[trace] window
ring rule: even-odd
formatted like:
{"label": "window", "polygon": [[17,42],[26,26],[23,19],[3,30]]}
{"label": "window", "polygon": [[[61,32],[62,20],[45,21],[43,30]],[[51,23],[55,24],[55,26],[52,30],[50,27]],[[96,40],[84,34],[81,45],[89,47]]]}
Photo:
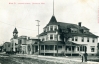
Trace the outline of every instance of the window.
{"label": "window", "polygon": [[54,30],[56,31],[57,30],[57,26],[54,26]]}
{"label": "window", "polygon": [[47,27],[47,31],[49,31],[49,27]]}
{"label": "window", "polygon": [[84,37],[82,37],[82,42],[84,42]]}
{"label": "window", "polygon": [[87,38],[87,42],[89,42],[89,38]]}
{"label": "window", "polygon": [[75,28],[71,28],[71,32],[73,33],[77,33],[77,29]]}
{"label": "window", "polygon": [[55,50],[57,50],[57,45],[55,45]]}
{"label": "window", "polygon": [[46,42],[48,39],[48,34],[46,37]]}
{"label": "window", "polygon": [[95,46],[91,46],[91,52],[95,52]]}
{"label": "window", "polygon": [[41,50],[44,50],[44,45],[41,45]]}
{"label": "window", "polygon": [[45,45],[45,50],[53,50],[54,46],[52,45]]}
{"label": "window", "polygon": [[78,37],[75,37],[75,41],[78,41]]}
{"label": "window", "polygon": [[53,26],[50,26],[50,31],[53,31]]}
{"label": "window", "polygon": [[8,47],[10,47],[10,44],[8,44]]}
{"label": "window", "polygon": [[95,38],[93,38],[92,42],[94,43],[95,42]]}
{"label": "window", "polygon": [[51,34],[50,37],[51,41],[53,38],[53,34]]}
{"label": "window", "polygon": [[45,27],[44,29],[43,29],[45,33],[46,31]]}
{"label": "window", "polygon": [[19,40],[19,44],[22,44],[22,40]]}
{"label": "window", "polygon": [[62,46],[58,46],[59,49],[62,49]]}
{"label": "window", "polygon": [[50,50],[53,50],[54,49],[54,45],[49,45]]}
{"label": "window", "polygon": [[77,51],[79,51],[79,47],[77,47]]}
{"label": "window", "polygon": [[42,41],[44,41],[44,38],[42,38]]}
{"label": "window", "polygon": [[72,37],[72,41],[74,41],[74,37]]}
{"label": "window", "polygon": [[83,30],[83,33],[88,33],[90,31],[88,30]]}
{"label": "window", "polygon": [[57,35],[54,35],[55,41],[57,39]]}

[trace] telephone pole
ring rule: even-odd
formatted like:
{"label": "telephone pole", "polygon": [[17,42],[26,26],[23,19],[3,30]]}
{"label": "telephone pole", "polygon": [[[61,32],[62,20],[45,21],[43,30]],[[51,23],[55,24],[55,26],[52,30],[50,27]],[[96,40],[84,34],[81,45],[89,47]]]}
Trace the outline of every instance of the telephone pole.
{"label": "telephone pole", "polygon": [[38,25],[35,26],[38,26],[38,56],[40,54],[40,50],[39,39],[39,25],[40,27],[39,22],[41,21],[38,20],[34,20],[38,22]]}

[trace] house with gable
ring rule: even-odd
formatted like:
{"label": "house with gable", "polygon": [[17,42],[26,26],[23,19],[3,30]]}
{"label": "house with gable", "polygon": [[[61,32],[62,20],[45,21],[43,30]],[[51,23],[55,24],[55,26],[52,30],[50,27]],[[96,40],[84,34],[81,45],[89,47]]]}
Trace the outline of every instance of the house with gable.
{"label": "house with gable", "polygon": [[79,24],[74,24],[61,22],[57,22],[57,21],[54,15],[53,15],[50,20],[48,24],[43,28],[44,31],[40,34],[39,35],[40,41],[41,39],[40,46],[40,54],[43,55],[52,55],[54,56],[58,54],[59,55],[61,55],[63,53],[66,55],[81,55],[79,54],[84,53],[85,49],[87,49],[87,53],[90,55],[95,55],[97,52],[97,46],[98,40],[98,36],[90,32],[90,29],[86,28],[88,27],[82,26],[81,22],[77,23]]}

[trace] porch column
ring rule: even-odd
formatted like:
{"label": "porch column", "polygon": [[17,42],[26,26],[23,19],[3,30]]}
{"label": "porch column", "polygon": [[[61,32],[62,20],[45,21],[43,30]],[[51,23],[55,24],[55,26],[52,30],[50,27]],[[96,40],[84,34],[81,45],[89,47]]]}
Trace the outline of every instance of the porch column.
{"label": "porch column", "polygon": [[32,44],[30,45],[31,49],[31,53],[29,54],[32,54],[33,49],[32,48]]}
{"label": "porch column", "polygon": [[45,44],[44,46],[44,57],[45,55]]}
{"label": "porch column", "polygon": [[66,44],[65,45],[65,53],[64,51],[65,57],[67,52]]}
{"label": "porch column", "polygon": [[[80,52],[80,45],[79,47],[79,54]],[[80,57],[80,54],[79,55]]]}
{"label": "porch column", "polygon": [[54,57],[55,55],[55,44],[54,46]]}
{"label": "porch column", "polygon": [[83,50],[83,45],[81,46],[82,48],[82,52]]}
{"label": "porch column", "polygon": [[84,53],[85,51],[85,45],[84,47]]}
{"label": "porch column", "polygon": [[32,54],[34,54],[34,46],[32,44]]}
{"label": "porch column", "polygon": [[26,54],[28,54],[28,49],[26,44]]}
{"label": "porch column", "polygon": [[39,55],[42,53],[40,52],[41,50],[41,45],[39,45]]}
{"label": "porch column", "polygon": [[34,54],[35,52],[35,44],[34,46]]}
{"label": "porch column", "polygon": [[75,51],[77,52],[78,51],[77,48],[79,46],[75,46]]}
{"label": "porch column", "polygon": [[71,46],[71,57],[72,55],[72,44]]}

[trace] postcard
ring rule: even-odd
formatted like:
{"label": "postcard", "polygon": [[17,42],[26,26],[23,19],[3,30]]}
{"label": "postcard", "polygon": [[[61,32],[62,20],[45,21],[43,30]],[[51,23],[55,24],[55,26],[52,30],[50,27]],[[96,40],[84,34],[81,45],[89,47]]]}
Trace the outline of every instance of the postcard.
{"label": "postcard", "polygon": [[87,64],[85,63],[92,64],[99,64],[99,19],[99,0],[4,0],[0,1],[0,64],[77,64]]}

